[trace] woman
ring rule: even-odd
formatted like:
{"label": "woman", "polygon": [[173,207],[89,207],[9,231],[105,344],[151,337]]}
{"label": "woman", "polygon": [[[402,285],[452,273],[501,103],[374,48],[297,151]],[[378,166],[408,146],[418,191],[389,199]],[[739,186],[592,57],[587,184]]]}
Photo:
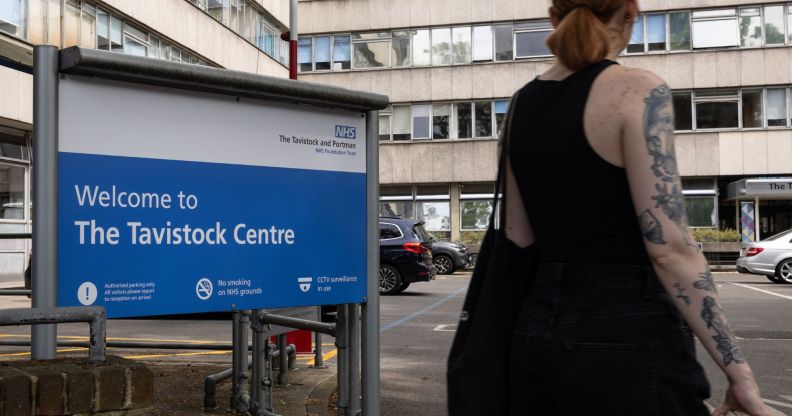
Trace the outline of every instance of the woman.
{"label": "woman", "polygon": [[671,93],[663,81],[650,72],[622,67],[613,61],[626,46],[638,11],[636,0],[554,0],[549,14],[556,29],[547,42],[559,62],[527,85],[514,98],[508,138],[506,235],[521,248],[536,242],[539,264],[535,280],[523,305],[514,334],[512,350],[511,411],[513,415],[708,415],[703,402],[709,395],[709,384],[695,357],[693,332],[728,378],[729,386],[725,401],[711,414],[721,416],[734,409],[758,416],[771,414],[762,401],[750,368],[727,323],[708,264],[689,233],[673,144],[673,114]]}

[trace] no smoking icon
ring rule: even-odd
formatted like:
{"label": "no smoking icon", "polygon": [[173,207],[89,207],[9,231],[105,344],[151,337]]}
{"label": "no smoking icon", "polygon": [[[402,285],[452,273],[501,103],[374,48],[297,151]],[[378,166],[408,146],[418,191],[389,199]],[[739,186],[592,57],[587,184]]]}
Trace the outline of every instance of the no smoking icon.
{"label": "no smoking icon", "polygon": [[212,296],[213,290],[213,286],[211,281],[207,278],[203,278],[198,281],[196,288],[196,295],[202,300],[208,300]]}

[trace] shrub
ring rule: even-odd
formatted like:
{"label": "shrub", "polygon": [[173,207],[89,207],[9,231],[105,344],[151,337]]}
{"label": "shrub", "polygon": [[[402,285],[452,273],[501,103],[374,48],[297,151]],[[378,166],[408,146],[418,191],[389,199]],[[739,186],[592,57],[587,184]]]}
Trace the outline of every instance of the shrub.
{"label": "shrub", "polygon": [[486,231],[463,231],[461,234],[461,239],[462,243],[467,244],[480,244],[483,240]]}
{"label": "shrub", "polygon": [[706,228],[693,228],[692,232],[694,239],[699,242],[736,242],[740,241],[740,235],[737,230],[728,228],[723,230]]}

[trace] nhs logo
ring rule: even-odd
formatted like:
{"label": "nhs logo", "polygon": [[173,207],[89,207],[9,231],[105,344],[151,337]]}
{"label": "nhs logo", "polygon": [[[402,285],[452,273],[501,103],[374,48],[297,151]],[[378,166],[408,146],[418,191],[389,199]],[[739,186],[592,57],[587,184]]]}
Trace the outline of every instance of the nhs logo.
{"label": "nhs logo", "polygon": [[335,137],[345,139],[357,139],[356,131],[356,127],[347,126],[339,125],[335,125]]}

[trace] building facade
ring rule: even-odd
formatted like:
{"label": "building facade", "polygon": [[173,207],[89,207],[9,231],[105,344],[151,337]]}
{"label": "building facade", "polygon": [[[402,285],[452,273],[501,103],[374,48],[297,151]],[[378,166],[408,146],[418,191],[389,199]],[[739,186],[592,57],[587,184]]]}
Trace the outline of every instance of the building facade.
{"label": "building facade", "polygon": [[[300,79],[389,95],[392,105],[380,115],[380,144],[381,215],[399,215],[423,219],[431,232],[450,239],[475,239],[487,225],[496,172],[496,137],[513,93],[554,63],[544,41],[552,31],[547,15],[548,2],[542,0],[308,0],[299,2],[299,53]],[[620,58],[621,64],[653,71],[666,80],[673,91],[677,154],[691,227],[739,230],[741,203],[755,204],[755,239],[792,228],[792,183],[787,191],[729,196],[728,185],[742,180],[776,178],[762,183],[786,183],[792,175],[792,3],[724,0],[646,0],[642,4],[629,45]]]}
{"label": "building facade", "polygon": [[[0,0],[0,233],[31,232],[31,211],[30,184],[31,180],[32,110],[33,86],[32,77],[25,68],[31,66],[33,45],[47,44],[64,48],[77,45],[122,53],[200,65],[207,65],[271,76],[288,77],[288,44],[280,39],[281,33],[288,30],[290,0]],[[19,286],[30,255],[30,240],[0,239],[0,287]]]}

